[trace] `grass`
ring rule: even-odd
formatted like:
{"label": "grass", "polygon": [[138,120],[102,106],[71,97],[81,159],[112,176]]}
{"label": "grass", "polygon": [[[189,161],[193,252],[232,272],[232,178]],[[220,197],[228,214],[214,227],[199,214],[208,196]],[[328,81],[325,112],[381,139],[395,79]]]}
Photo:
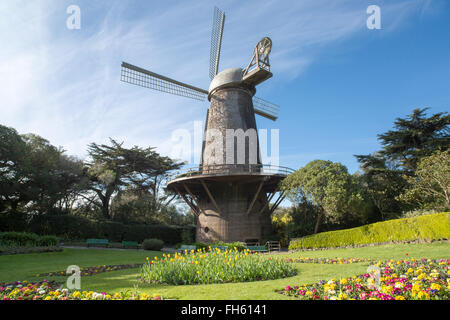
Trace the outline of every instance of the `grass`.
{"label": "grass", "polygon": [[[222,300],[256,300],[293,299],[275,292],[289,284],[308,284],[324,279],[346,277],[366,272],[369,263],[359,263],[344,265],[310,264],[295,264],[298,274],[292,277],[272,280],[254,282],[180,286],[156,284],[139,284],[138,288],[140,292],[149,294],[158,293],[164,297],[195,300],[213,299]],[[161,252],[121,250],[71,249],[64,249],[63,252],[6,256],[0,256],[0,282],[20,280],[37,280],[35,274],[53,271],[64,270],[68,265],[75,264],[81,267],[109,264],[124,264],[140,262],[144,262],[146,257],[162,256]],[[429,258],[433,259],[450,258],[450,242],[436,242],[427,244],[406,244],[386,245],[374,247],[312,251],[301,251],[277,254],[272,256],[294,258],[303,257],[334,258],[338,257],[347,258],[373,258],[379,260],[413,258]],[[140,273],[140,269],[127,269],[81,278],[81,285],[83,290],[114,292],[133,290],[137,283],[136,279]],[[60,281],[65,281],[66,277],[54,277]]]}
{"label": "grass", "polygon": [[324,232],[290,240],[289,249],[313,248],[329,248],[363,244],[384,243],[417,240],[438,240],[450,238],[450,213],[445,212],[443,213],[429,214],[416,217],[395,219],[391,220],[378,222],[348,229]]}
{"label": "grass", "polygon": [[[77,265],[81,268],[99,265],[111,265],[137,263],[144,262],[146,257],[151,256],[162,256],[161,252],[135,250],[112,250],[90,249],[65,249],[61,252],[39,253],[8,255],[0,256],[0,282],[9,282],[19,280],[37,280],[36,274],[46,273],[56,271],[64,270],[71,265]],[[138,268],[133,270],[137,272]]]}

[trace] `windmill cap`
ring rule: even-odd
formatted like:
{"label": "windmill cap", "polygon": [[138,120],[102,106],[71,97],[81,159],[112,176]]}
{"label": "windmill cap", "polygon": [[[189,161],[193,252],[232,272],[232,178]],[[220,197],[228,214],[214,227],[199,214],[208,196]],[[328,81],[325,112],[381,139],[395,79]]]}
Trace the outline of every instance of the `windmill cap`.
{"label": "windmill cap", "polygon": [[217,74],[213,79],[210,84],[208,92],[209,92],[209,96],[216,90],[223,87],[233,85],[238,85],[242,83],[243,69],[239,68],[230,68],[222,71]]}

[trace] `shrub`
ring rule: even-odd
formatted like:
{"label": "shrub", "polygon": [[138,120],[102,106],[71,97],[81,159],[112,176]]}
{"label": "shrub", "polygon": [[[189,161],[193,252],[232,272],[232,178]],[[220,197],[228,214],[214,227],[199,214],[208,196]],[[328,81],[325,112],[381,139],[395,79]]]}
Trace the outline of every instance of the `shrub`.
{"label": "shrub", "polygon": [[355,228],[350,229],[326,232],[295,239],[290,242],[289,249],[326,248],[356,245],[374,244],[390,242],[394,242],[418,240],[437,240],[450,238],[450,226],[449,221],[450,213],[441,213],[437,214],[425,215],[411,218],[398,219],[374,223]]}
{"label": "shrub", "polygon": [[58,245],[58,238],[55,236],[43,236],[41,237],[37,235],[32,233],[18,232],[2,232],[0,235],[0,245],[6,247],[49,247]]}
{"label": "shrub", "polygon": [[48,247],[53,246],[57,246],[59,242],[58,238],[55,236],[40,236],[37,243],[38,246],[44,246]]}
{"label": "shrub", "polygon": [[145,239],[142,244],[143,249],[148,250],[153,250],[158,251],[162,249],[164,244],[165,243],[161,240],[157,239]]}
{"label": "shrub", "polygon": [[191,243],[194,241],[195,237],[195,228],[183,228],[183,229],[181,233],[181,241],[184,243]]}
{"label": "shrub", "polygon": [[[155,225],[129,225],[113,221],[96,221],[80,216],[65,214],[67,215],[37,215],[30,220],[24,230],[41,235],[55,235],[63,239],[71,239],[106,238],[111,241],[119,242],[123,240],[142,242],[143,240],[153,238],[160,239],[169,244],[174,244],[182,242],[183,233],[193,235],[195,231],[195,226],[189,226]],[[3,215],[0,215],[0,224],[1,230],[6,229],[5,231],[14,231],[3,225]],[[6,222],[12,219],[8,215]],[[18,214],[19,222],[22,221]]]}
{"label": "shrub", "polygon": [[3,213],[1,214],[0,215],[0,232],[6,232],[11,231],[22,232],[26,231],[27,225],[28,223],[26,214],[20,213]]}
{"label": "shrub", "polygon": [[0,244],[4,246],[14,247],[15,246],[19,247],[24,246],[35,246],[39,240],[39,236],[35,234],[31,233],[19,232],[2,232],[4,233],[0,233]]}

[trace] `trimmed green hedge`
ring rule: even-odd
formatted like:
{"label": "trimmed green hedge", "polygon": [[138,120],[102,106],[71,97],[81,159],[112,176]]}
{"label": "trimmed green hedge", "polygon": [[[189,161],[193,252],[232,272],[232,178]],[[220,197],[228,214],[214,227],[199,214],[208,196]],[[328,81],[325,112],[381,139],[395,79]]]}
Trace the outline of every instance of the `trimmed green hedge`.
{"label": "trimmed green hedge", "polygon": [[[112,242],[131,241],[135,241],[140,243],[146,239],[153,238],[160,239],[169,244],[175,244],[180,243],[187,234],[192,238],[195,233],[195,226],[153,225],[129,225],[118,222],[110,221],[95,221],[84,217],[71,215],[38,215],[25,220],[23,215],[19,214],[14,215],[8,215],[0,214],[0,231],[18,231],[29,232],[41,235],[55,235],[63,239],[70,240],[94,238],[105,238]],[[14,221],[20,221],[15,224]]]}
{"label": "trimmed green hedge", "polygon": [[58,245],[58,238],[55,236],[46,235],[48,236],[38,236],[37,234],[21,232],[0,232],[0,246],[11,247],[47,247],[54,246]]}
{"label": "trimmed green hedge", "polygon": [[450,213],[439,213],[410,218],[398,219],[374,223],[355,228],[321,233],[291,240],[289,245],[289,249],[329,248],[356,245],[361,245],[418,240],[438,240],[450,238],[450,225],[449,223]]}

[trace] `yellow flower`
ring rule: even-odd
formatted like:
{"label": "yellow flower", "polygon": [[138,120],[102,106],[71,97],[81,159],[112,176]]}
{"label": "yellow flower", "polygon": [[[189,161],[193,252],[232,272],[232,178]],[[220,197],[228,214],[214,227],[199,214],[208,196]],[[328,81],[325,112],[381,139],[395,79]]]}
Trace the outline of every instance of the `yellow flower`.
{"label": "yellow flower", "polygon": [[405,300],[405,297],[398,295],[400,296],[396,296],[395,299],[396,300]]}
{"label": "yellow flower", "polygon": [[388,286],[384,286],[384,284],[381,289],[384,294],[390,294],[392,290],[392,287]]}
{"label": "yellow flower", "polygon": [[418,296],[419,299],[426,298],[424,299],[429,299],[429,296],[427,292],[423,291],[419,291]]}
{"label": "yellow flower", "polygon": [[431,289],[434,290],[438,290],[438,292],[441,288],[441,287],[440,285],[436,283],[432,283],[431,285]]}
{"label": "yellow flower", "polygon": [[346,278],[344,278],[340,280],[340,284],[344,285],[348,283]]}
{"label": "yellow flower", "polygon": [[346,300],[348,297],[346,294],[342,293],[341,292],[338,296],[338,299],[341,300]]}

